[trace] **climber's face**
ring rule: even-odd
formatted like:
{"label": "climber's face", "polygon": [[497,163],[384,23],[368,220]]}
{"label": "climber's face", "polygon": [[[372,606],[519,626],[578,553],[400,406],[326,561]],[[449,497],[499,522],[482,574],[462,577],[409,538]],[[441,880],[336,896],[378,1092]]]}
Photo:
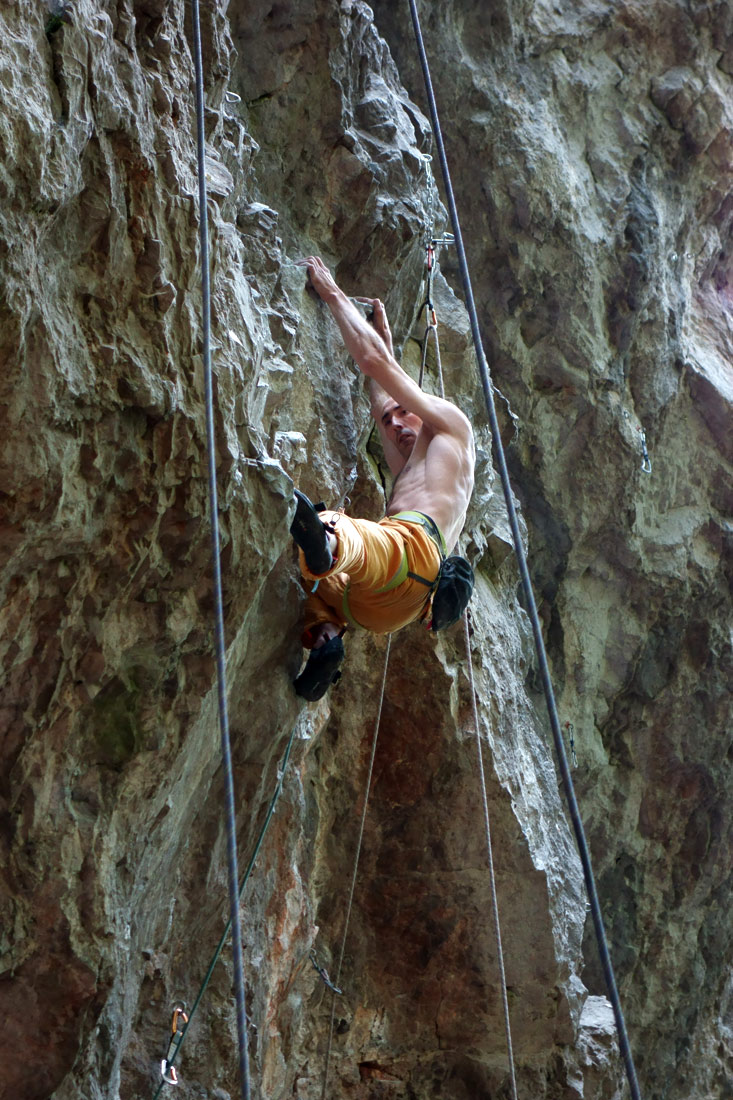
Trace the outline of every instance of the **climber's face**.
{"label": "climber's face", "polygon": [[417,415],[410,412],[390,397],[383,406],[380,418],[382,429],[387,437],[393,442],[401,456],[406,460],[410,457],[423,422]]}

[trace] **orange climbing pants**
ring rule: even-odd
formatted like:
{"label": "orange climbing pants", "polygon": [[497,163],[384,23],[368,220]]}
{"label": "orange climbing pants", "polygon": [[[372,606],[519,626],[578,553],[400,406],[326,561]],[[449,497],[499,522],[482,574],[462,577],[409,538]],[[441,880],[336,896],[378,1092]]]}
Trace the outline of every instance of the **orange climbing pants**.
{"label": "orange climbing pants", "polygon": [[319,578],[308,570],[301,550],[300,555],[301,573],[311,586],[305,609],[304,646],[311,648],[319,626],[328,621],[341,626],[358,625],[376,633],[391,632],[419,618],[428,606],[431,594],[428,586],[407,576],[408,570],[433,583],[441,566],[441,552],[418,518],[420,513],[399,513],[376,522],[348,517],[341,513],[321,512],[323,522],[333,524],[337,544],[336,557],[332,569]]}

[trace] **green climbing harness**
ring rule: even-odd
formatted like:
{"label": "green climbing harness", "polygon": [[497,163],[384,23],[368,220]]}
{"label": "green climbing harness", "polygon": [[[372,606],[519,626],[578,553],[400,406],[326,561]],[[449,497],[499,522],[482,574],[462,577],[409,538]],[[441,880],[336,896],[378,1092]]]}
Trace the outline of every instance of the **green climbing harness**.
{"label": "green climbing harness", "polygon": [[[416,580],[429,588],[423,615],[427,614],[432,596],[432,616],[429,626],[435,632],[451,626],[459,620],[468,606],[475,583],[474,572],[469,562],[460,555],[447,555],[445,538],[432,517],[418,511],[405,511],[395,514],[392,518],[420,524],[435,544],[441,556],[441,566],[436,578],[431,581],[407,569],[406,554],[404,561],[404,576]],[[390,581],[390,588],[401,581]]]}

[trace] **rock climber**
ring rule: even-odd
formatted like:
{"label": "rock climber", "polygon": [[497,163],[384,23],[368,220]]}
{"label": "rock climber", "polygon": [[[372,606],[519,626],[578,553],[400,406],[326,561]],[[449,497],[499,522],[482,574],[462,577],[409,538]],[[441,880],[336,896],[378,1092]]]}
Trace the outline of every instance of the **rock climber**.
{"label": "rock climber", "polygon": [[377,633],[388,633],[429,614],[432,594],[444,558],[460,536],[473,487],[475,456],[472,428],[468,419],[452,402],[424,393],[394,359],[391,333],[383,304],[379,299],[357,298],[373,312],[369,322],[340,288],[321,259],[313,256],[298,262],[307,269],[314,290],[331,311],[348,351],[370,383],[371,412],[376,422],[394,483],[384,518],[377,522],[350,517],[341,512],[319,510],[296,489],[296,513],[290,531],[300,550],[301,573],[311,589],[306,601],[303,645],[312,650],[306,665],[294,684],[297,693],[310,701],[319,700],[339,677],[344,656],[343,633],[348,625],[358,625]]}

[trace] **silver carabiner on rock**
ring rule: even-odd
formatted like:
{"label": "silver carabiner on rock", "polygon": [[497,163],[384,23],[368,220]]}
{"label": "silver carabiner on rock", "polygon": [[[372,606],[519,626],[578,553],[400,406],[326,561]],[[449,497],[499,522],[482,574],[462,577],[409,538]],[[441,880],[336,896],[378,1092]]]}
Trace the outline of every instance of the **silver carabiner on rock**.
{"label": "silver carabiner on rock", "polygon": [[168,1060],[164,1058],[161,1062],[161,1075],[164,1082],[171,1085],[177,1086],[179,1082],[174,1065],[169,1067]]}

